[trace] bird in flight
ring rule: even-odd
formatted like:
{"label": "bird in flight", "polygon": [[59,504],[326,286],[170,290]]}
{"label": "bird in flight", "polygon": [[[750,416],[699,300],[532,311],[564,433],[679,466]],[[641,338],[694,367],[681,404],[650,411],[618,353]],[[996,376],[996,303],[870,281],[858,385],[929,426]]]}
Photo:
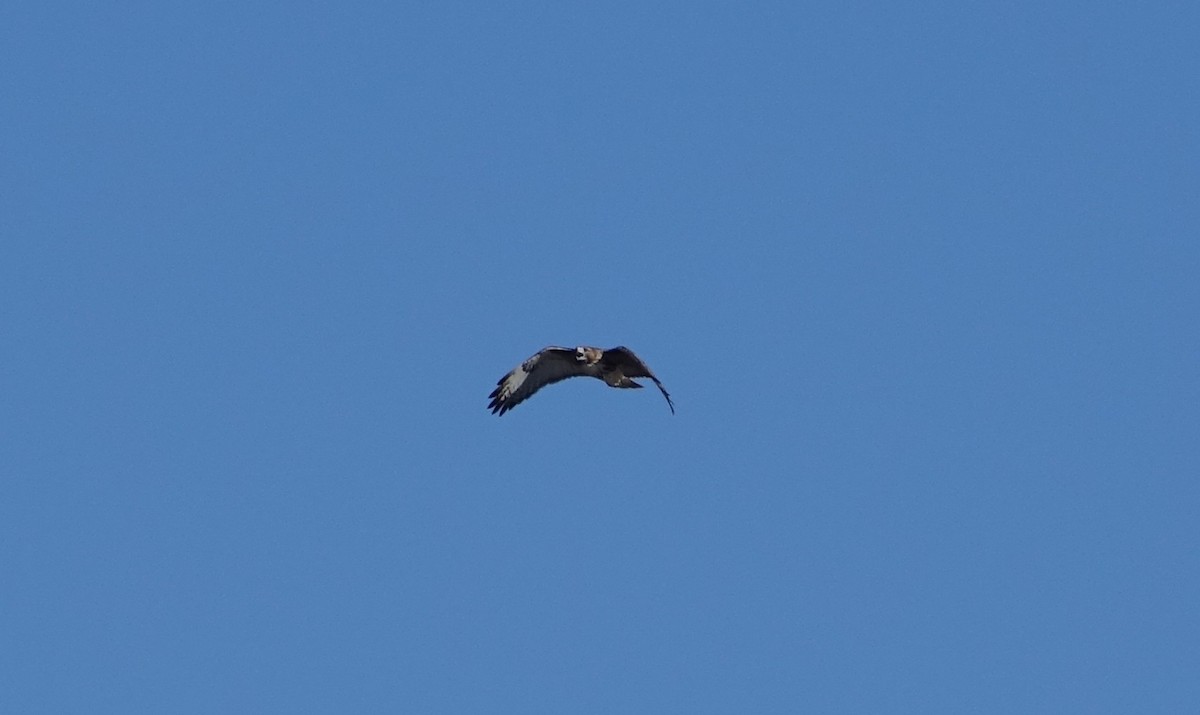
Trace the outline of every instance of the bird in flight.
{"label": "bird in flight", "polygon": [[531,396],[541,388],[568,378],[583,376],[598,378],[613,388],[643,388],[631,378],[648,378],[654,382],[665,398],[673,415],[675,411],[669,394],[655,375],[631,350],[622,346],[606,350],[585,346],[571,348],[548,346],[530,357],[499,380],[495,389],[489,396],[491,400],[488,406],[492,413],[502,415]]}

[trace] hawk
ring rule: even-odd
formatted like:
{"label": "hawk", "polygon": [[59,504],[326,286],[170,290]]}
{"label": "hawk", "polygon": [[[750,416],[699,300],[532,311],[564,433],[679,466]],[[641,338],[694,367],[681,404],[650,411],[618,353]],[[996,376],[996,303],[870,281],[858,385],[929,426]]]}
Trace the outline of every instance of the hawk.
{"label": "hawk", "polygon": [[621,346],[605,350],[596,347],[582,346],[571,348],[548,346],[530,357],[499,380],[495,389],[489,396],[491,400],[488,406],[494,414],[502,415],[531,396],[541,388],[568,378],[583,376],[598,378],[613,388],[643,388],[631,378],[648,378],[654,382],[665,398],[673,415],[675,411],[670,395],[649,368],[628,348]]}

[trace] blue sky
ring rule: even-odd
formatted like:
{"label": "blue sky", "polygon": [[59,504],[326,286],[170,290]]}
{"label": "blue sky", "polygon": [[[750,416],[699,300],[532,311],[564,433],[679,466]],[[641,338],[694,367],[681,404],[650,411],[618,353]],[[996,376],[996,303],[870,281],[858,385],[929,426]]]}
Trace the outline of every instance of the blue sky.
{"label": "blue sky", "polygon": [[[1200,709],[1200,379],[1200,44],[1195,3],[622,3],[616,4],[38,3],[9,4],[0,14],[0,128],[0,708],[7,712],[1094,712],[1186,712]],[[677,401],[673,417],[655,391],[613,391],[594,381],[566,381],[497,419],[484,408],[496,379],[545,344],[630,345],[653,367]]]}

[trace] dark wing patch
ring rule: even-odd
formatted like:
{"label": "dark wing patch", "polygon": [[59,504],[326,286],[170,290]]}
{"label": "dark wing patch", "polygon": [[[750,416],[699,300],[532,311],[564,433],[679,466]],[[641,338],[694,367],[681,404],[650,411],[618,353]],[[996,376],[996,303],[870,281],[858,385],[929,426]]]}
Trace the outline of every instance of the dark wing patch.
{"label": "dark wing patch", "polygon": [[532,356],[499,380],[495,389],[489,396],[491,400],[488,406],[492,413],[501,415],[527,399],[544,386],[569,378],[587,374],[579,363],[575,359],[575,350],[550,345]]}
{"label": "dark wing patch", "polygon": [[672,413],[675,413],[673,402],[667,390],[644,362],[631,350],[623,346],[619,346],[605,351],[600,362],[610,368],[619,369],[624,376],[631,378],[643,377],[651,379],[656,385],[668,403]]}

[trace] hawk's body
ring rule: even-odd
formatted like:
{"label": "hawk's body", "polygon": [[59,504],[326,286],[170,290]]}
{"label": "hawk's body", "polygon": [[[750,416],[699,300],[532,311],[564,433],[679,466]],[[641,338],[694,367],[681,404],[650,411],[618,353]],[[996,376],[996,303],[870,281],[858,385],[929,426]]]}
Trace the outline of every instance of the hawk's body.
{"label": "hawk's body", "polygon": [[586,376],[601,379],[612,388],[642,388],[633,378],[648,378],[653,381],[665,397],[672,412],[674,408],[669,394],[647,366],[629,348],[617,347],[607,350],[585,346],[570,348],[551,346],[543,349],[515,368],[498,381],[496,389],[490,394],[491,401],[488,406],[494,414],[503,414],[531,396],[542,387],[572,377]]}

